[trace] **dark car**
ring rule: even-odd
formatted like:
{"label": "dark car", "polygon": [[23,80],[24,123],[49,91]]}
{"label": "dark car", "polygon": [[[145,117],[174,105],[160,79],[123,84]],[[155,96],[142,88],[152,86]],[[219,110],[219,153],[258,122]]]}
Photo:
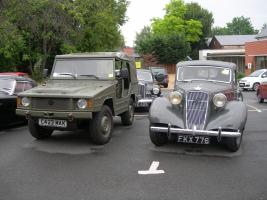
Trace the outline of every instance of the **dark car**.
{"label": "dark car", "polygon": [[150,137],[152,142],[157,146],[163,145],[169,141],[174,139],[178,142],[186,143],[207,144],[213,141],[225,144],[230,151],[237,151],[241,145],[242,137],[244,131],[247,118],[247,107],[243,100],[241,91],[237,88],[236,71],[236,65],[232,63],[213,61],[186,61],[177,64],[177,68],[174,91],[170,95],[169,99],[161,97],[154,100],[151,106],[149,118],[150,122]]}
{"label": "dark car", "polygon": [[256,92],[257,98],[259,103],[263,103],[266,98],[267,100],[267,82],[262,82],[258,87]]}
{"label": "dark car", "polygon": [[[149,67],[149,68],[152,72],[154,79],[155,80],[158,82],[159,85],[163,85],[165,89],[166,88],[168,87],[169,79],[169,78],[166,68],[162,67]],[[157,74],[162,74],[164,75],[164,79],[161,81],[157,81],[156,78],[155,78]]]}
{"label": "dark car", "polygon": [[18,123],[24,122],[25,121],[25,117],[21,117],[17,116],[15,112],[16,108],[16,102],[17,94],[26,90],[30,89],[35,86],[36,86],[36,83],[31,79],[25,77],[17,76],[10,76],[6,75],[4,76],[0,76],[0,111],[1,109],[0,116],[0,127],[2,127],[13,124]]}
{"label": "dark car", "polygon": [[144,69],[139,69],[137,70],[138,88],[138,93],[136,102],[135,107],[144,107],[149,108],[154,98],[161,96],[161,90],[159,86],[155,82],[154,84],[153,76],[150,70]]}

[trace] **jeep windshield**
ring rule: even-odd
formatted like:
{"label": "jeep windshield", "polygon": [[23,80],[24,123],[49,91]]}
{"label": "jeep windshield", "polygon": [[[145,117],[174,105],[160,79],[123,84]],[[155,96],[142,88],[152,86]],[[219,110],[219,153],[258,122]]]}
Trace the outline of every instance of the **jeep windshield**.
{"label": "jeep windshield", "polygon": [[54,70],[53,68],[52,78],[55,79],[61,78],[64,79],[97,79],[95,80],[102,79],[113,79],[114,75],[113,70],[113,60],[111,59],[96,59],[81,58],[77,59],[59,59],[55,61]]}
{"label": "jeep windshield", "polygon": [[177,81],[192,81],[199,80],[217,82],[230,83],[231,79],[231,70],[228,68],[222,67],[202,66],[185,66],[183,67],[179,67],[177,71]]}

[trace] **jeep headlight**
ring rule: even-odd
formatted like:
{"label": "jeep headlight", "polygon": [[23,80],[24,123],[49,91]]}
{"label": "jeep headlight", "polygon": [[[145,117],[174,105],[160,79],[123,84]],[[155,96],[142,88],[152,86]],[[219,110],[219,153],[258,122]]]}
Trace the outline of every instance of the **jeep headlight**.
{"label": "jeep headlight", "polygon": [[77,105],[79,109],[85,109],[87,106],[87,101],[84,99],[80,99],[77,101]]}
{"label": "jeep headlight", "polygon": [[160,91],[158,87],[153,87],[153,94],[158,95]]}
{"label": "jeep headlight", "polygon": [[182,94],[180,92],[176,91],[172,92],[171,92],[170,96],[170,100],[173,105],[179,105],[181,103],[182,99]]}
{"label": "jeep headlight", "polygon": [[30,105],[31,101],[30,100],[28,97],[23,97],[21,100],[21,104],[25,107],[31,106]]}
{"label": "jeep headlight", "polygon": [[213,102],[215,106],[220,108],[224,107],[225,103],[226,105],[227,98],[224,94],[220,93],[216,94],[213,98]]}

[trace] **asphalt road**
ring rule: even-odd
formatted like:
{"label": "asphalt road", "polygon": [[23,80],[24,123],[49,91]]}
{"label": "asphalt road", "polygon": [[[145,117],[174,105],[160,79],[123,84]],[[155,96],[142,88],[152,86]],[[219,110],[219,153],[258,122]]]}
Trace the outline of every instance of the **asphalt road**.
{"label": "asphalt road", "polygon": [[267,115],[267,103],[258,104],[254,92],[245,92],[244,96],[247,103],[249,112],[248,119],[241,149],[235,153],[230,153],[221,146],[215,145],[193,145],[171,144],[158,148],[154,147],[149,138],[147,113],[140,112],[136,113],[136,120],[134,126],[124,128],[116,118],[112,141],[104,146],[96,146],[91,143],[86,132],[56,132],[50,139],[43,141],[37,141],[30,136],[25,126],[6,129],[0,131],[0,200],[100,200],[104,199],[121,200],[153,200],[158,199],[205,200],[209,199],[214,200],[267,200],[267,127],[266,123]]}

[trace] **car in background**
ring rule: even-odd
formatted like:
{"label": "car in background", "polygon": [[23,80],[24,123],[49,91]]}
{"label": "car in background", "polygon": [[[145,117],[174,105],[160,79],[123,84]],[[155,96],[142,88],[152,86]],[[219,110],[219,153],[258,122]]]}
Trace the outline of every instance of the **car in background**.
{"label": "car in background", "polygon": [[12,75],[16,76],[29,77],[27,73],[21,72],[2,72],[1,71],[0,76],[5,75],[11,75],[12,77]]}
{"label": "car in background", "polygon": [[135,107],[138,108],[138,107],[149,108],[153,100],[157,97],[161,96],[161,89],[159,85],[155,83],[154,79],[153,81],[153,76],[151,71],[147,69],[137,69],[138,90],[137,101],[136,99]]}
{"label": "car in background", "polygon": [[243,89],[244,90],[248,90],[248,89],[252,90],[257,91],[258,86],[264,81],[267,81],[267,69],[260,69],[255,71],[248,76],[243,78],[239,81],[239,87]]}
{"label": "car in background", "polygon": [[32,79],[20,76],[16,76],[6,75],[4,76],[0,76],[0,127],[4,127],[8,125],[26,122],[26,121],[25,117],[21,117],[17,116],[15,111],[16,109],[17,103],[16,101],[18,93],[28,90],[36,86],[36,83]]}
{"label": "car in background", "polygon": [[162,67],[151,67],[153,66],[149,67],[149,68],[151,71],[153,75],[154,80],[156,80],[155,78],[157,74],[162,74],[164,75],[164,79],[161,81],[157,81],[159,85],[163,85],[165,89],[166,88],[168,87],[169,79],[169,78],[166,68]]}
{"label": "car in background", "polygon": [[267,98],[267,79],[266,82],[262,82],[257,89],[256,95],[259,103],[263,103],[265,98],[266,100]]}
{"label": "car in background", "polygon": [[171,92],[169,98],[163,97],[156,98],[151,105],[149,117],[150,125],[149,129],[151,142],[158,147],[165,144],[170,140],[180,143],[199,144],[209,144],[214,141],[225,145],[230,151],[234,152],[238,150],[241,144],[243,134],[247,118],[247,106],[242,100],[242,94],[237,86],[236,73],[236,65],[232,63],[208,60],[204,61],[191,61],[181,62],[177,64],[176,73],[176,80],[173,92]]}

